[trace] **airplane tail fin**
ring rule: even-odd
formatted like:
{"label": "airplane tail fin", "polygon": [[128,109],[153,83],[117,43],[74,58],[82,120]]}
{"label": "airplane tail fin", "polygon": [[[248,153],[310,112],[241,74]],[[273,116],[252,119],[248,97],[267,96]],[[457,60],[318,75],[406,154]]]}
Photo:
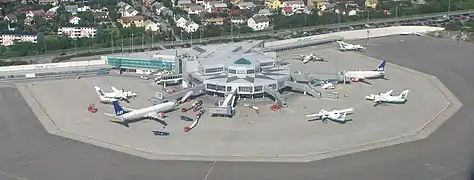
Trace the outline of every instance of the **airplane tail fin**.
{"label": "airplane tail fin", "polygon": [[343,45],[342,41],[336,41],[336,43],[338,43],[340,49],[344,49],[344,45]]}
{"label": "airplane tail fin", "polygon": [[98,86],[94,86],[96,93],[100,96],[105,96],[105,94],[102,89]]}
{"label": "airplane tail fin", "polygon": [[384,71],[385,69],[386,61],[385,60],[383,61],[378,65],[377,69],[373,70],[376,71]]}
{"label": "airplane tail fin", "polygon": [[113,102],[114,109],[116,116],[119,116],[124,114],[128,112],[126,111],[121,107],[117,101],[113,101]]}
{"label": "airplane tail fin", "polygon": [[111,86],[111,89],[115,92],[117,93],[122,92],[113,86]]}
{"label": "airplane tail fin", "polygon": [[404,92],[403,90],[399,96],[401,99],[405,100],[407,97],[409,90],[404,90]]}

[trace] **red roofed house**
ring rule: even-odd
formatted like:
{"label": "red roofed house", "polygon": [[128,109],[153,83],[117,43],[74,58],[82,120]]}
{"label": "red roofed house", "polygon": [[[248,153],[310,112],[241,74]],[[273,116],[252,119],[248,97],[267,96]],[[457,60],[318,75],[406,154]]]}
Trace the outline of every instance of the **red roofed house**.
{"label": "red roofed house", "polygon": [[292,7],[283,7],[282,10],[282,14],[286,16],[290,16],[294,15],[294,12]]}

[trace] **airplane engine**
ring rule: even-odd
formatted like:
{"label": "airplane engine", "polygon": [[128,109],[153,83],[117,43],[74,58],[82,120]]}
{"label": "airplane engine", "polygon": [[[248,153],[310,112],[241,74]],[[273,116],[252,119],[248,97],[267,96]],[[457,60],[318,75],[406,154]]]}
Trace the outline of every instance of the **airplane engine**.
{"label": "airplane engine", "polygon": [[357,82],[361,80],[360,79],[356,77],[352,77],[349,79],[353,82]]}
{"label": "airplane engine", "polygon": [[166,116],[165,113],[161,112],[160,114],[159,112],[159,116],[163,118],[167,117]]}

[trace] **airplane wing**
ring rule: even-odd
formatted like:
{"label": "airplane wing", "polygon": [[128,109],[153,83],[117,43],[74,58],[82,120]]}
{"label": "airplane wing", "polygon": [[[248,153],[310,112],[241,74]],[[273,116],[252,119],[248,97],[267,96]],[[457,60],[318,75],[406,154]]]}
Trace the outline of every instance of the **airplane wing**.
{"label": "airplane wing", "polygon": [[388,96],[392,94],[393,90],[390,90],[385,93],[383,93],[384,96]]}
{"label": "airplane wing", "polygon": [[118,95],[124,99],[127,99],[127,97],[126,94],[125,96],[123,92],[119,90],[112,86],[111,85],[111,89]]}
{"label": "airplane wing", "polygon": [[163,120],[163,118],[161,117],[159,112],[152,112],[147,114],[143,117],[147,118],[161,120]]}
{"label": "airplane wing", "polygon": [[329,113],[341,113],[339,114],[346,113],[351,113],[353,110],[353,108],[347,108],[349,109],[335,110],[334,110]]}
{"label": "airplane wing", "polygon": [[306,115],[307,118],[318,118],[322,116],[322,114],[321,113],[318,113],[314,114]]}

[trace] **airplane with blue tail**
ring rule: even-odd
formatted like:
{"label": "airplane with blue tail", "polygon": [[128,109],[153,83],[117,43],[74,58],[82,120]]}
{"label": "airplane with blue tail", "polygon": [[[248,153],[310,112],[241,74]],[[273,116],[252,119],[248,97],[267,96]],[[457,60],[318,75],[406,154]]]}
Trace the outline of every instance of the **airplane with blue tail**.
{"label": "airplane with blue tail", "polygon": [[382,78],[387,80],[385,77],[385,71],[386,61],[384,60],[378,65],[376,69],[370,70],[365,70],[347,71],[343,72],[344,76],[348,79],[353,82],[362,82],[370,84],[370,83],[365,80],[368,79],[373,79]]}

